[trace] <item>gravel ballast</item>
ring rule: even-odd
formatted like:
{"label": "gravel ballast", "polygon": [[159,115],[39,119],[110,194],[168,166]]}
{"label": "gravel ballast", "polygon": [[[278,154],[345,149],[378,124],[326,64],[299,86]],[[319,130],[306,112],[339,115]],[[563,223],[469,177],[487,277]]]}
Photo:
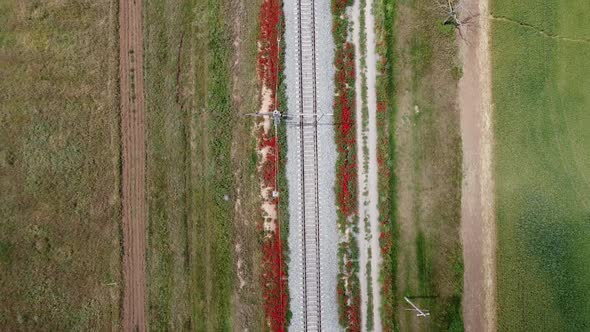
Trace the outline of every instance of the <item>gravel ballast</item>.
{"label": "gravel ballast", "polygon": [[[335,182],[335,168],[337,153],[334,138],[333,116],[327,115],[319,120],[318,132],[320,225],[321,287],[322,311],[322,330],[331,331],[339,330],[336,288],[338,269],[337,249],[339,238],[337,227],[336,205],[334,188]],[[293,315],[289,329],[293,331],[304,331],[303,318],[303,293],[301,196],[299,185],[301,181],[299,131],[297,117],[287,124],[287,143],[288,147],[286,171],[289,184],[289,210],[290,214],[289,227],[289,279],[290,309]],[[333,82],[334,74],[333,60],[334,56],[334,43],[332,37],[332,21],[330,1],[317,1],[315,5],[316,35],[316,66],[317,106],[318,113],[333,114],[334,86]],[[286,28],[285,33],[286,48],[285,53],[285,69],[287,92],[287,110],[280,110],[292,116],[298,114],[298,98],[299,94],[298,77],[299,70],[298,49],[297,1],[285,1],[284,6]]]}

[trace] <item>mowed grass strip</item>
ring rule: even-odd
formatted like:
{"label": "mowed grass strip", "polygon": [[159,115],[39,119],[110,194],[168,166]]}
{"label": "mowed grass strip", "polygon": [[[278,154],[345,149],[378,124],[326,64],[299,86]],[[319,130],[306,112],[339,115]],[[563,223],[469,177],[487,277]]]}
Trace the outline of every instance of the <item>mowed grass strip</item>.
{"label": "mowed grass strip", "polygon": [[[492,25],[493,87],[495,110],[495,170],[498,241],[497,258],[498,316],[499,329],[506,331],[583,331],[590,329],[590,234],[590,116],[590,67],[587,56],[590,52],[590,43],[549,37],[539,33],[538,27],[551,26],[556,35],[571,38],[590,38],[590,21],[579,21],[579,15],[588,12],[587,2],[525,1],[518,5],[506,0],[493,2],[493,14],[525,21],[494,20]],[[523,17],[521,6],[541,9]],[[573,29],[571,25],[576,21],[580,24]]]}
{"label": "mowed grass strip", "polygon": [[121,284],[120,202],[119,195],[120,149],[117,87],[118,63],[116,20],[118,3],[108,0],[86,1],[20,1],[0,0],[0,278],[0,330],[115,330],[119,328]]}
{"label": "mowed grass strip", "polygon": [[190,200],[194,200],[194,194],[190,185],[191,173],[190,127],[194,109],[193,93],[195,80],[194,65],[191,56],[195,46],[195,29],[190,25],[195,18],[195,1],[187,0],[166,1],[148,0],[145,4],[145,78],[147,121],[147,167],[146,182],[148,206],[148,240],[147,253],[149,326],[155,330],[178,329],[191,326],[193,322],[191,305],[190,270],[191,228],[188,224],[196,221],[190,217]]}
{"label": "mowed grass strip", "polygon": [[206,57],[206,67],[202,75],[197,74],[198,78],[206,77],[206,90],[202,90],[197,93],[205,92],[202,99],[197,98],[196,107],[198,114],[197,126],[200,130],[200,134],[196,157],[201,159],[202,167],[197,174],[198,182],[195,208],[197,219],[196,232],[193,239],[195,243],[197,267],[193,275],[196,294],[195,316],[200,319],[197,322],[197,330],[210,330],[227,331],[232,329],[232,319],[231,300],[234,278],[232,240],[232,218],[233,204],[229,199],[234,191],[231,164],[232,123],[237,121],[237,114],[232,111],[230,93],[229,51],[231,46],[227,28],[226,1],[208,0],[206,4],[207,22],[206,46],[210,53]]}
{"label": "mowed grass strip", "polygon": [[150,326],[156,330],[177,330],[182,328],[203,331],[226,331],[232,329],[232,296],[234,288],[233,251],[233,180],[230,155],[233,132],[231,127],[235,115],[231,110],[229,61],[231,48],[225,2],[213,0],[179,0],[175,1],[147,0],[146,4],[145,45],[146,102],[148,114],[147,176],[149,216],[148,241],[148,281]]}

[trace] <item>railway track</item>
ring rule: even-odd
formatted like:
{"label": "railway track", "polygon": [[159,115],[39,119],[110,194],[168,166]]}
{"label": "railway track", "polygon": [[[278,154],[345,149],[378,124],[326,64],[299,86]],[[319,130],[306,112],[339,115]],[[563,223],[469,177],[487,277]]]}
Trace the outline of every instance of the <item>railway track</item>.
{"label": "railway track", "polygon": [[315,10],[315,0],[297,0],[299,57],[299,96],[298,105],[299,111],[300,159],[301,179],[300,188],[301,198],[302,234],[303,244],[302,248],[303,280],[303,321],[305,331],[321,331],[322,301],[321,297],[320,268],[320,235],[318,169],[318,152],[316,70]]}

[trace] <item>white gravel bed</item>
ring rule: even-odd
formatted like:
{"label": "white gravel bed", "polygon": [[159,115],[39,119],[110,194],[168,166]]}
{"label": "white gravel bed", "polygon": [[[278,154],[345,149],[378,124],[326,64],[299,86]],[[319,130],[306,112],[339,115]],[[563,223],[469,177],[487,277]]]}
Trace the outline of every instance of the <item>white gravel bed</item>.
{"label": "white gravel bed", "polygon": [[[318,132],[320,221],[321,265],[322,331],[339,331],[336,289],[338,270],[337,247],[339,239],[337,227],[336,200],[334,188],[335,182],[335,168],[337,153],[334,138],[333,116],[325,116],[320,121]],[[303,331],[303,302],[302,241],[301,196],[299,185],[301,180],[300,165],[299,126],[295,123],[288,123],[287,140],[288,149],[286,170],[289,183],[289,206],[290,218],[289,249],[290,253],[289,270],[290,309],[293,315],[289,329],[293,331]],[[318,113],[333,114],[334,86],[333,82],[334,74],[333,60],[334,54],[334,43],[332,37],[332,18],[329,0],[317,0],[316,5],[316,37],[317,99]],[[298,48],[297,1],[284,1],[284,7],[286,27],[285,33],[286,49],[286,63],[285,68],[287,91],[287,114],[293,115],[298,113]]]}

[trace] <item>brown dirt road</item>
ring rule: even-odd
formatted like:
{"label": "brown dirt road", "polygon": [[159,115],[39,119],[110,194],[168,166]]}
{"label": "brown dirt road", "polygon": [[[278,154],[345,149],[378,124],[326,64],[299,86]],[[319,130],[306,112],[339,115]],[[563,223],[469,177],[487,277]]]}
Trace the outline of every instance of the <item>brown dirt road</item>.
{"label": "brown dirt road", "polygon": [[463,145],[463,168],[464,176],[462,192],[462,233],[465,271],[464,278],[463,313],[466,331],[496,331],[495,286],[495,242],[494,189],[492,162],[493,139],[492,132],[491,68],[489,50],[489,19],[488,0],[463,0],[465,11],[471,15],[478,15],[473,23],[462,32],[466,40],[460,42],[463,61],[463,76],[459,84],[459,104],[461,112],[461,129]]}
{"label": "brown dirt road", "polygon": [[142,0],[120,0],[119,5],[120,63],[121,132],[123,149],[122,164],[122,201],[123,223],[123,268],[124,288],[123,311],[123,331],[147,331],[146,312],[146,272],[145,264],[147,212],[145,194],[145,160],[146,160],[144,91],[143,76],[143,41]]}

